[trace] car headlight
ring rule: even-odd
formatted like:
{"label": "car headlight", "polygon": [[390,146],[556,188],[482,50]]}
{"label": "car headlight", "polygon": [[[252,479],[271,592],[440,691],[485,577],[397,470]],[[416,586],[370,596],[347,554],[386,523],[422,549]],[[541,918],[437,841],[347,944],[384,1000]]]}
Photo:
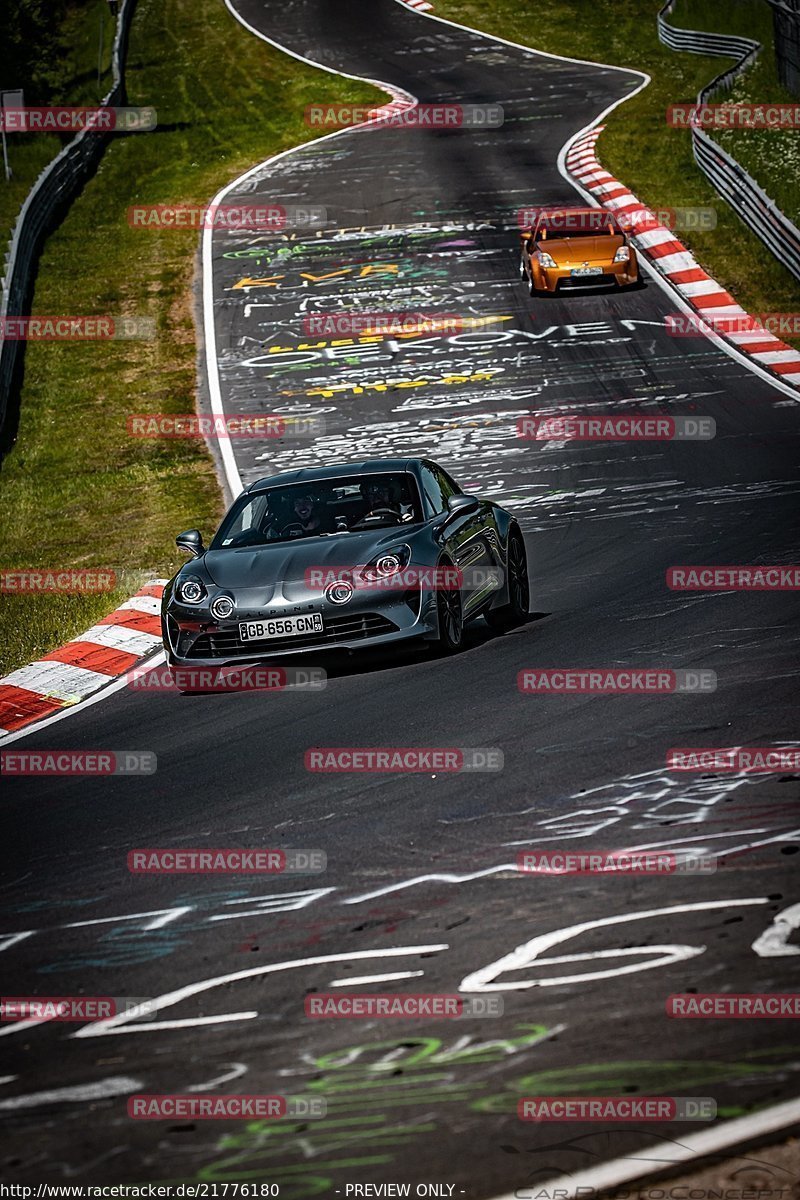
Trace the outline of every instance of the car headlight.
{"label": "car headlight", "polygon": [[189,604],[199,604],[207,595],[206,588],[202,580],[195,576],[190,575],[183,578],[179,583],[176,589],[178,597],[182,602]]}
{"label": "car headlight", "polygon": [[354,589],[352,584],[347,578],[341,578],[329,584],[325,589],[324,595],[329,602],[334,604],[341,605],[347,603],[352,597],[354,593]]}
{"label": "car headlight", "polygon": [[210,606],[210,612],[216,619],[225,620],[231,617],[235,609],[235,605],[233,599],[225,594],[215,597]]}
{"label": "car headlight", "polygon": [[629,248],[623,244],[616,252],[613,261],[615,263],[627,261],[629,257]]}
{"label": "car headlight", "polygon": [[375,556],[360,572],[362,578],[371,581],[385,579],[395,575],[406,567],[411,557],[411,546],[403,545],[386,550]]}
{"label": "car headlight", "polygon": [[535,256],[542,267],[549,268],[555,268],[557,265],[555,261],[549,253],[541,250],[537,250]]}

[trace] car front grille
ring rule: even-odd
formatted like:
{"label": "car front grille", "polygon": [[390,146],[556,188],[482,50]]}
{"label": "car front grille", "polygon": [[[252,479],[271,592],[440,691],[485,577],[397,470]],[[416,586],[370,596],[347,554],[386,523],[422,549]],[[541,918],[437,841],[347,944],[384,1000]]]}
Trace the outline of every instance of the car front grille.
{"label": "car front grille", "polygon": [[396,631],[398,627],[382,615],[371,613],[355,614],[324,617],[324,631],[296,636],[244,642],[239,637],[238,628],[200,635],[186,652],[186,658],[203,659],[242,657],[256,658],[265,651],[296,650],[312,647],[333,647],[337,644],[366,638]]}
{"label": "car front grille", "polygon": [[567,290],[571,288],[583,288],[590,287],[609,286],[617,283],[617,277],[613,274],[604,274],[600,275],[563,278],[557,281],[557,290]]}

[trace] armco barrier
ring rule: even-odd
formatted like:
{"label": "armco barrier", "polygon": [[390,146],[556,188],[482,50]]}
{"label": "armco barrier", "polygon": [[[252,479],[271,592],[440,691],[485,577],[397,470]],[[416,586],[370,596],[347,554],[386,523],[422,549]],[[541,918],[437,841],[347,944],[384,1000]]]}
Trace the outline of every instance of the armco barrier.
{"label": "armco barrier", "polygon": [[[55,225],[60,214],[86,180],[101,157],[110,135],[82,129],[44,169],[26,197],[16,221],[7,252],[5,273],[1,282],[0,301],[0,318],[27,315],[38,258],[44,239]],[[112,88],[100,103],[104,106],[116,106],[125,104],[124,65],[129,29],[136,0],[121,0],[112,54]],[[0,443],[7,447],[9,437],[5,429],[9,400],[24,349],[24,342],[4,339],[0,331]]]}
{"label": "armco barrier", "polygon": [[[700,168],[718,192],[775,256],[796,278],[800,280],[800,231],[783,213],[736,160],[729,154],[703,129],[692,124],[691,133],[694,157]],[[697,96],[697,106],[708,104],[712,98],[730,90],[733,80],[754,61],[761,49],[761,43],[748,38],[672,27],[665,19],[673,10],[676,0],[667,0],[657,16],[659,40],[673,50],[712,56],[726,56],[737,60],[732,68],[714,78]]]}

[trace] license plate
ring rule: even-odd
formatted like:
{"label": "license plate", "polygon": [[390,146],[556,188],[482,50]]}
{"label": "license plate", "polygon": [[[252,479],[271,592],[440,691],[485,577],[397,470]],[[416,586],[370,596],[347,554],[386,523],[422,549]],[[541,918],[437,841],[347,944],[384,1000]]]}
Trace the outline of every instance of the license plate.
{"label": "license plate", "polygon": [[239,628],[240,640],[245,641],[253,641],[323,632],[324,628],[322,617],[319,613],[314,613],[257,621],[240,623]]}
{"label": "license plate", "polygon": [[591,276],[602,275],[603,271],[603,267],[583,267],[570,269],[572,277]]}

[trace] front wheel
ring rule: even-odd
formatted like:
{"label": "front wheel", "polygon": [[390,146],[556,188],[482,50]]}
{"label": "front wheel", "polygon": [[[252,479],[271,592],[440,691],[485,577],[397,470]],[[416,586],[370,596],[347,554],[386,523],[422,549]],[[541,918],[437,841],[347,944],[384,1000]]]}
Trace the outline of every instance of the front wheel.
{"label": "front wheel", "polygon": [[439,651],[444,654],[454,654],[461,650],[464,640],[464,626],[461,593],[459,588],[443,589],[437,592],[437,605],[439,630],[438,647]]}
{"label": "front wheel", "polygon": [[519,276],[521,280],[525,280],[527,275],[525,264],[522,258],[519,265]]}
{"label": "front wheel", "polygon": [[513,529],[509,535],[507,563],[509,602],[501,608],[488,610],[484,615],[491,629],[501,632],[520,625],[528,618],[530,592],[525,544],[519,529]]}

